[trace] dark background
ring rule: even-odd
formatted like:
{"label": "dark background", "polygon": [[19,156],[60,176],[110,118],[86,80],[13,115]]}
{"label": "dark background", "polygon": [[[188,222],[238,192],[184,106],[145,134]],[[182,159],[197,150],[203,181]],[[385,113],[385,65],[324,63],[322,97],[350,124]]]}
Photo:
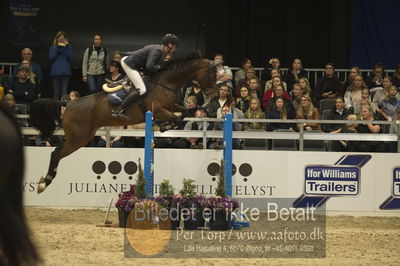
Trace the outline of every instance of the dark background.
{"label": "dark background", "polygon": [[[281,57],[283,67],[288,67],[293,58],[298,57],[302,59],[305,68],[322,68],[326,62],[332,61],[340,68],[347,68],[354,64],[364,68],[372,68],[377,61],[383,62],[386,68],[393,68],[400,60],[398,49],[400,45],[400,35],[398,31],[397,14],[400,9],[400,1],[392,0],[377,1],[373,0],[285,0],[273,1],[251,0],[227,0],[213,1],[209,0],[139,1],[82,1],[7,0],[3,0],[0,16],[1,24],[5,26],[0,44],[0,62],[19,62],[22,47],[31,47],[34,53],[34,60],[42,65],[45,76],[49,69],[48,50],[57,31],[64,30],[73,48],[73,60],[72,65],[74,73],[71,87],[81,87],[80,78],[80,68],[84,50],[91,44],[93,35],[97,33],[103,34],[104,44],[110,53],[116,50],[125,51],[133,50],[151,43],[159,43],[162,36],[166,33],[176,33],[181,39],[178,54],[184,54],[194,49],[203,50],[210,59],[215,52],[222,52],[228,65],[237,67],[244,56],[250,57],[255,67],[264,67],[271,56]],[[40,7],[39,16],[30,18],[29,25],[24,31],[29,33],[22,44],[16,44],[16,25],[9,13],[9,6],[20,2]]]}

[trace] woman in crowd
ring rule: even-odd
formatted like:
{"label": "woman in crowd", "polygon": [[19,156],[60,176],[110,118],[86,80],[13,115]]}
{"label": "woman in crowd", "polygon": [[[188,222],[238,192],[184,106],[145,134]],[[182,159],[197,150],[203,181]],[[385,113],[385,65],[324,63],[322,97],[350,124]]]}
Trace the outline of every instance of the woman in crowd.
{"label": "woman in crowd", "polygon": [[311,90],[310,83],[308,79],[309,78],[304,77],[300,77],[302,78],[299,78],[299,82],[298,82],[303,92],[303,94],[309,96],[311,99]]}
{"label": "woman in crowd", "polygon": [[[357,151],[356,142],[352,141],[333,141],[332,144],[332,150],[335,151],[346,151],[353,152]],[[357,128],[357,124],[355,123],[350,123],[352,122],[348,123],[344,126],[336,130],[331,132],[332,133],[356,133]],[[357,120],[357,119],[356,115],[352,114],[351,114],[347,116],[346,120],[351,121]]]}
{"label": "woman in crowd", "polygon": [[354,110],[358,110],[361,102],[362,96],[362,90],[366,88],[364,85],[364,82],[362,76],[358,75],[356,75],[353,80],[353,82],[347,89],[345,93],[344,97],[346,108],[350,110],[350,112],[354,113]]}
{"label": "woman in crowd", "polygon": [[[281,87],[283,90],[283,83],[280,77],[274,77],[273,80],[273,86],[268,90],[264,93],[263,100],[263,106],[265,110],[270,100],[271,99],[276,96],[276,88]],[[279,95],[277,96],[282,96],[286,98],[288,100],[290,100],[290,97],[287,91],[283,91],[283,95]]]}
{"label": "woman in crowd", "polygon": [[[383,143],[378,141],[359,141],[361,142],[357,142],[356,147],[357,147],[357,151],[364,152],[383,152],[385,151],[385,147]],[[377,124],[370,123],[368,124],[359,124],[357,127],[356,133],[380,133],[381,131],[381,126]],[[361,110],[361,119],[367,121],[374,121],[374,115],[372,109],[371,109],[367,107],[362,107]]]}
{"label": "woman in crowd", "polygon": [[244,79],[241,79],[236,83],[237,85],[235,89],[234,96],[237,97],[240,95],[239,91],[241,87],[247,85],[249,86],[250,84],[250,80],[254,78],[256,78],[255,73],[255,71],[253,67],[249,67],[247,70],[246,74]]}
{"label": "woman in crowd", "polygon": [[[287,109],[284,100],[283,96],[279,96],[275,98],[274,104],[274,108],[268,114],[268,119],[280,119],[284,120],[289,119],[294,119],[294,115],[292,111]],[[268,127],[268,131],[273,131],[279,129],[289,129],[293,130],[294,126],[293,124],[285,123],[269,123]]]}
{"label": "woman in crowd", "polygon": [[305,90],[302,89],[299,83],[295,83],[293,86],[293,89],[290,94],[291,94],[291,104],[296,112],[299,107],[301,102],[301,98],[303,95],[307,95],[305,93]]}
{"label": "woman in crowd", "polygon": [[[250,106],[248,110],[244,113],[246,119],[265,119],[265,115],[261,108],[260,103],[258,98],[251,98],[250,102]],[[243,130],[266,130],[266,123],[257,122],[253,121],[254,122],[248,122],[244,123],[243,128]]]}
{"label": "woman in crowd", "polygon": [[54,98],[57,99],[61,99],[61,96],[67,94],[67,89],[71,74],[71,68],[70,64],[72,57],[72,48],[64,32],[59,30],[56,35],[50,48],[49,53],[49,57],[52,62],[50,76],[51,74],[53,84]]}
{"label": "woman in crowd", "polygon": [[287,88],[289,92],[292,90],[293,86],[293,84],[297,83],[301,77],[306,77],[307,75],[306,71],[303,68],[302,62],[299,58],[295,58],[292,63],[291,68],[289,69],[287,74],[286,77]]}
{"label": "woman in crowd", "polygon": [[28,73],[28,77],[31,83],[32,82],[36,87],[37,90],[38,82],[38,78],[36,74],[34,72],[33,74],[31,63],[29,60],[25,59],[24,58],[21,62],[21,65],[27,67],[29,69]]}
{"label": "woman in crowd", "polygon": [[104,76],[107,71],[109,66],[109,62],[107,54],[107,50],[103,46],[102,36],[100,34],[96,34],[93,38],[93,44],[85,50],[83,59],[82,64],[82,71],[83,81],[88,83],[89,94],[95,93],[101,91],[101,86],[104,82]]}
{"label": "woman in crowd", "polygon": [[[391,77],[387,76],[385,76],[382,81],[383,87],[382,89],[377,90],[373,98],[373,102],[377,105],[379,106],[382,102],[382,101],[386,99],[386,98],[389,94],[389,90],[393,84],[393,80]],[[400,97],[399,95],[395,96],[400,99]]]}
{"label": "woman in crowd", "polygon": [[250,59],[246,57],[244,59],[243,57],[239,70],[235,72],[234,76],[234,80],[236,85],[238,84],[239,80],[247,78],[246,77],[246,73],[248,70],[248,68],[252,67],[252,64]]}
{"label": "woman in crowd", "polygon": [[[272,69],[271,72],[270,77],[271,75],[271,79],[266,82],[265,85],[264,92],[270,89],[273,85],[273,78],[276,77],[280,77],[282,79],[279,69]],[[282,81],[283,86],[285,91],[287,91],[287,83]]]}
{"label": "woman in crowd", "polygon": [[356,75],[360,75],[361,77],[361,72],[359,68],[360,67],[353,66],[348,73],[347,78],[347,79],[343,85],[341,90],[343,94],[341,95],[343,96],[348,87],[352,84]]}
{"label": "woman in crowd", "polygon": [[[296,112],[296,119],[302,119],[317,120],[321,119],[317,108],[315,108],[309,96],[303,95],[301,98],[301,102],[300,106]],[[319,123],[311,123],[307,122],[302,124],[297,124],[297,129],[301,129],[299,128],[302,127],[307,131],[309,131],[316,130],[321,131]]]}
{"label": "woman in crowd", "polygon": [[192,86],[186,88],[185,92],[184,93],[184,102],[186,102],[187,98],[190,96],[195,96],[197,99],[197,105],[201,107],[205,107],[209,104],[210,100],[210,96],[205,93],[200,87],[200,85],[197,81],[193,80],[192,81]]}
{"label": "woman in crowd", "polygon": [[[328,115],[326,119],[329,120],[345,120],[350,113],[349,110],[345,107],[345,103],[343,97],[341,96],[336,96],[335,102],[335,106],[332,109]],[[322,128],[324,132],[332,132],[337,130],[343,126],[342,124],[322,124]]]}
{"label": "woman in crowd", "polygon": [[242,86],[240,89],[240,97],[238,97],[236,98],[237,108],[243,112],[244,113],[248,110],[251,98],[249,94],[249,87],[247,86]]}
{"label": "woman in crowd", "polygon": [[126,76],[122,73],[122,68],[120,62],[114,60],[110,62],[110,64],[109,69],[105,77],[105,80],[108,82],[114,82],[122,79]]}

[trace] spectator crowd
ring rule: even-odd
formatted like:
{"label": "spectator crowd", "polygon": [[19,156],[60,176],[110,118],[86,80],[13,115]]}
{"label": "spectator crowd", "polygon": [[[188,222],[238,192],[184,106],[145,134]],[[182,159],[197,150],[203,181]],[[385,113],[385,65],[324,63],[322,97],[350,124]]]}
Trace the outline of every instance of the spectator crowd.
{"label": "spectator crowd", "polygon": [[[236,118],[249,119],[249,122],[233,123],[234,131],[275,131],[279,130],[296,131],[303,129],[308,132],[347,133],[398,133],[395,127],[371,123],[367,124],[355,124],[350,120],[385,121],[400,120],[400,63],[392,76],[386,73],[383,64],[377,62],[369,76],[363,76],[357,66],[350,68],[345,81],[340,80],[335,72],[335,65],[331,62],[325,63],[323,76],[314,81],[310,81],[300,58],[295,58],[284,75],[281,70],[281,62],[277,56],[269,59],[262,73],[262,80],[257,74],[250,58],[243,59],[238,70],[234,72],[224,62],[223,54],[217,52],[212,59],[218,62],[216,69],[217,75],[217,95],[207,95],[197,81],[193,80],[181,89],[176,102],[183,108],[182,118],[190,117],[205,118],[221,118],[229,112]],[[43,74],[40,65],[34,61],[32,49],[24,48],[21,52],[21,60],[14,68],[11,76],[0,72],[0,99],[5,102],[18,114],[29,114],[30,103],[40,97]],[[118,50],[111,54],[103,45],[102,35],[95,34],[91,45],[84,50],[82,61],[82,79],[87,85],[89,94],[100,92],[103,82],[121,80],[124,76],[120,62],[122,55]],[[50,73],[54,98],[67,102],[76,100],[81,96],[77,89],[68,90],[71,73],[72,46],[64,32],[60,31],[56,35],[49,49],[49,59],[51,63]],[[396,152],[397,144],[374,141],[333,141],[329,148],[336,151]],[[209,139],[208,143],[203,143],[203,139],[189,138],[158,138],[155,147],[164,148],[221,148],[221,139]],[[298,123],[264,123],[256,119],[276,119],[347,120],[340,124]],[[114,137],[109,144],[113,147],[139,147],[143,144],[141,138]],[[180,129],[191,130],[203,130],[203,126],[207,125],[207,130],[221,130],[223,126],[219,122],[211,123],[193,122],[191,121],[181,125]],[[35,140],[36,145],[47,146],[56,146],[62,144],[62,138],[41,139],[39,135]],[[106,143],[105,138],[97,138],[87,145],[104,147]],[[234,149],[241,149],[244,140],[234,139]]]}

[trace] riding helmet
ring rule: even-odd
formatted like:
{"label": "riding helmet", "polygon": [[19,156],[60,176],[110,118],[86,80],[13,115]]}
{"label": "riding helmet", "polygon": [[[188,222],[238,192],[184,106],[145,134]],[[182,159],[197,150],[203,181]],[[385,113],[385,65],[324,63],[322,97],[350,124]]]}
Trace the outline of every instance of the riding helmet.
{"label": "riding helmet", "polygon": [[162,44],[167,45],[165,44],[169,44],[169,43],[174,45],[178,45],[178,42],[179,40],[177,36],[173,34],[166,34],[162,39]]}

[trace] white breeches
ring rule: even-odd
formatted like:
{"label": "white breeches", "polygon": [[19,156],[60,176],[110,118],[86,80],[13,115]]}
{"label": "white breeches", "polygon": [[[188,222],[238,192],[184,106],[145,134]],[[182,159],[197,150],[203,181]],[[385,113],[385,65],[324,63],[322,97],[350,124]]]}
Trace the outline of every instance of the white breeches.
{"label": "white breeches", "polygon": [[138,71],[135,70],[129,67],[124,61],[126,58],[127,57],[123,57],[122,59],[121,57],[121,65],[123,69],[128,77],[132,82],[136,88],[137,89],[139,90],[140,95],[143,95],[145,92],[146,94],[146,87],[141,76]]}

